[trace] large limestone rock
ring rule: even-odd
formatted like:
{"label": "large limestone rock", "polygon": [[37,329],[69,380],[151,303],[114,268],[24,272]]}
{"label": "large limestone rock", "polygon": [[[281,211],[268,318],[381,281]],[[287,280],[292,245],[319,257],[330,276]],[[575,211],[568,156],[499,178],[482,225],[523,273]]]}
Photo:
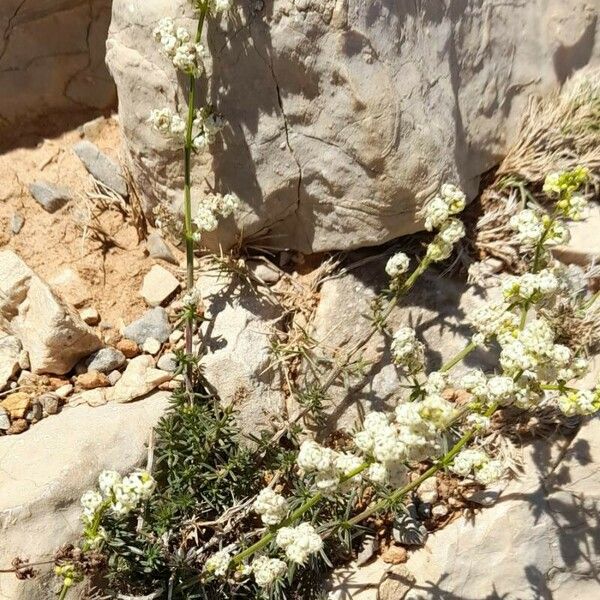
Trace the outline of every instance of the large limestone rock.
{"label": "large limestone rock", "polygon": [[[466,0],[460,3],[327,0],[272,0],[237,4],[232,18],[208,25],[208,45],[214,58],[206,67],[210,77],[201,81],[199,96],[215,104],[230,123],[211,154],[194,158],[194,197],[199,198],[206,178],[220,190],[236,192],[245,202],[234,226],[230,219],[221,235],[223,244],[230,242],[235,228],[245,236],[268,235],[268,245],[315,251],[373,245],[420,228],[415,212],[443,181],[459,182],[473,197],[481,175],[497,162],[512,141],[529,95],[549,93],[585,64],[598,64],[598,4],[592,0],[534,0],[518,3],[500,3],[495,0]],[[150,109],[165,106],[185,111],[184,79],[160,53],[150,33],[161,17],[177,17],[178,24],[192,27],[188,0],[115,0],[106,57],[119,91],[119,112],[133,173],[150,206],[166,196],[180,200],[183,176],[178,148],[152,131],[146,122]]]}
{"label": "large limestone rock", "polygon": [[101,340],[79,317],[75,311],[61,301],[47,284],[41,279],[11,250],[0,251],[0,328],[16,336],[28,353],[32,371],[36,373],[66,374],[81,358],[86,357],[102,346]]}
{"label": "large limestone rock", "polygon": [[4,124],[45,115],[51,112],[109,108],[114,105],[116,98],[114,85],[104,63],[105,43],[110,17],[111,0],[3,0],[0,4],[0,87],[3,91],[0,97],[0,113]]}
{"label": "large limestone rock", "polygon": [[[79,499],[84,491],[94,487],[97,476],[104,469],[115,469],[124,474],[143,463],[147,455],[146,447],[151,430],[168,405],[168,393],[160,392],[139,402],[126,405],[112,404],[95,408],[84,406],[64,410],[60,415],[44,420],[22,435],[0,437],[0,568],[7,568],[15,556],[26,557],[35,562],[51,559],[55,550],[63,544],[76,542],[81,532],[81,510]],[[10,575],[0,576],[0,600],[48,600],[54,597],[54,579],[48,566],[36,568],[43,574],[32,581],[20,581]]]}

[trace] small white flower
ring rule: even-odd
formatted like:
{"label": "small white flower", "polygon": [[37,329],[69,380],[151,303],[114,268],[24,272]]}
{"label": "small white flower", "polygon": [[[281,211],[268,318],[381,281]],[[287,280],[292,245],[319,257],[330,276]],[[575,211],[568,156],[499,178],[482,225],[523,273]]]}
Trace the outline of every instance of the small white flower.
{"label": "small white flower", "polygon": [[465,227],[461,220],[455,218],[451,218],[444,222],[438,234],[439,239],[446,244],[452,245],[456,243],[465,236]]}
{"label": "small white flower", "polygon": [[455,474],[462,476],[467,476],[475,469],[480,467],[488,462],[489,458],[486,453],[480,450],[467,448],[460,451],[455,457],[452,465],[450,468]]}
{"label": "small white flower", "polygon": [[434,262],[440,262],[446,260],[452,254],[453,246],[436,236],[432,242],[428,245],[427,250],[426,257],[430,260]]}
{"label": "small white flower", "polygon": [[446,374],[439,371],[435,371],[428,374],[427,380],[423,386],[424,389],[427,394],[439,394],[447,387]]}
{"label": "small white flower", "polygon": [[84,517],[91,520],[95,515],[97,511],[100,507],[104,501],[102,495],[96,491],[90,490],[84,493],[81,498],[81,504],[84,510],[83,511]]}
{"label": "small white flower", "polygon": [[329,471],[334,469],[335,453],[329,448],[324,447],[312,440],[306,440],[302,442],[297,458],[297,463],[300,468],[307,472],[316,471]]}
{"label": "small white flower", "polygon": [[276,493],[270,488],[264,488],[258,495],[253,505],[254,510],[261,516],[262,522],[266,525],[275,525],[285,518],[289,509],[286,499],[281,495]]}
{"label": "small white flower", "polygon": [[438,228],[450,217],[450,210],[446,201],[441,196],[436,196],[425,206],[425,229],[428,231]]}
{"label": "small white flower", "polygon": [[489,378],[487,385],[487,392],[489,399],[495,402],[503,403],[509,400],[514,390],[514,382],[511,377],[503,376],[494,376]]}
{"label": "small white flower", "polygon": [[497,481],[502,478],[505,469],[501,461],[495,460],[489,460],[478,468],[475,470],[475,478],[477,482],[483,485],[488,485]]}
{"label": "small white flower", "polygon": [[399,277],[408,271],[410,260],[408,256],[402,252],[398,252],[389,259],[386,264],[385,270],[388,275],[391,279],[395,279]]}
{"label": "small white flower", "polygon": [[400,365],[405,367],[410,372],[415,372],[422,368],[424,361],[424,346],[416,337],[416,333],[411,327],[401,327],[394,335],[391,346],[392,354],[395,362]]}
{"label": "small white flower", "polygon": [[323,543],[321,538],[311,524],[307,523],[302,523],[296,527],[285,527],[278,530],[276,537],[276,544],[283,549],[284,549],[289,560],[298,564],[304,564],[311,554],[318,552],[322,549]]}
{"label": "small white flower", "polygon": [[114,491],[115,487],[120,484],[122,479],[119,473],[113,470],[105,470],[100,473],[98,480],[99,488],[102,494],[106,497],[110,496]]}
{"label": "small white flower", "polygon": [[257,585],[262,588],[266,588],[283,575],[284,575],[287,570],[287,566],[285,562],[276,558],[269,558],[265,556],[259,556],[252,561],[251,569],[256,581]]}
{"label": "small white flower", "polygon": [[534,210],[528,209],[524,209],[510,219],[509,223],[512,228],[517,231],[517,238],[520,243],[527,246],[535,246],[541,239],[544,232],[544,226],[540,217]]}
{"label": "small white flower", "polygon": [[373,462],[368,468],[365,476],[373,482],[379,484],[383,484],[387,482],[388,476],[388,472],[384,464],[377,462]]}
{"label": "small white flower", "polygon": [[218,577],[223,577],[227,572],[231,559],[231,553],[226,548],[217,552],[207,560],[204,566],[204,570],[208,573],[213,574]]}

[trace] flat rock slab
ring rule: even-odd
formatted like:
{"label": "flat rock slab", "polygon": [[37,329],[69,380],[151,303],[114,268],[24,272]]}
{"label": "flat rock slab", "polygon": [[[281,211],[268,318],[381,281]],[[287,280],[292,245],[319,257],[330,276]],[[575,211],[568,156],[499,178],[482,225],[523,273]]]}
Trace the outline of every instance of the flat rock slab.
{"label": "flat rock slab", "polygon": [[72,192],[66,188],[54,185],[45,181],[37,181],[29,185],[29,190],[34,199],[48,212],[52,213],[61,208],[72,199]]}
{"label": "flat rock slab", "polygon": [[94,144],[86,140],[76,144],[73,148],[75,153],[80,159],[90,174],[91,174],[99,181],[122,196],[127,196],[128,193],[126,181],[118,164],[104,153]]}
{"label": "flat rock slab", "polygon": [[29,355],[31,370],[35,373],[65,374],[81,359],[86,357],[102,346],[102,342],[92,329],[83,322],[75,311],[56,296],[51,288],[28,267],[14,252],[8,250],[0,252],[0,327],[16,336]]}
{"label": "flat rock slab", "polygon": [[153,265],[148,273],[144,277],[140,294],[148,306],[155,307],[161,305],[174,295],[176,291],[180,288],[180,282],[170,272],[160,265]]}
{"label": "flat rock slab", "polygon": [[[100,472],[105,469],[115,469],[123,475],[143,463],[147,455],[147,444],[151,430],[168,406],[168,393],[159,392],[142,401],[126,405],[110,404],[95,408],[85,406],[64,409],[61,414],[42,421],[21,435],[0,437],[0,545],[0,556],[5,566],[15,556],[29,557],[32,562],[50,559],[59,545],[75,542],[81,532],[81,510],[79,500],[83,492],[93,487]],[[54,580],[49,568],[42,567],[41,576],[29,581],[18,581],[15,577],[3,576],[0,580],[0,598],[14,600],[48,600],[54,597]]]}

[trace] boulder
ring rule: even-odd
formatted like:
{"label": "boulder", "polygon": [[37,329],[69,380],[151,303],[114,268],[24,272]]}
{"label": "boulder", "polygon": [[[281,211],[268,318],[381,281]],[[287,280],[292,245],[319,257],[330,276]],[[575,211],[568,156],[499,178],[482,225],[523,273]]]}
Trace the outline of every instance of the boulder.
{"label": "boulder", "polygon": [[0,88],[3,92],[0,98],[0,113],[8,123],[27,121],[59,111],[80,111],[111,108],[115,104],[116,96],[114,85],[104,64],[106,36],[110,19],[111,0],[37,0],[33,3],[20,0],[3,0],[0,7],[0,29],[3,33],[0,49]]}
{"label": "boulder", "polygon": [[[51,559],[55,550],[64,543],[75,543],[81,532],[81,509],[79,500],[83,492],[95,486],[98,475],[103,469],[115,469],[123,475],[143,463],[147,455],[146,447],[151,430],[168,405],[168,394],[160,392],[142,401],[126,405],[110,404],[95,408],[85,406],[64,409],[60,415],[42,421],[21,435],[0,437],[0,530],[0,555],[3,568],[9,566],[13,556],[27,557],[33,562]],[[21,581],[12,576],[3,575],[0,579],[0,598],[15,600],[47,600],[54,597],[55,580],[51,573],[51,566],[35,567],[42,574],[33,580]]]}
{"label": "boulder", "polygon": [[48,285],[40,278],[11,250],[0,251],[0,328],[8,331],[18,338],[29,356],[32,372],[37,373],[46,373],[61,374],[67,373],[78,361],[101,347],[101,339],[82,321],[74,310],[59,299]]}
{"label": "boulder", "polygon": [[[268,245],[314,252],[374,245],[422,228],[416,211],[444,180],[460,184],[472,199],[477,192],[480,176],[492,167],[515,140],[517,126],[531,94],[544,94],[557,90],[568,77],[585,65],[598,65],[600,55],[598,5],[590,0],[533,0],[516,4],[485,0],[465,0],[459,4],[377,1],[352,4],[341,0],[278,0],[235,4],[233,17],[208,22],[207,91],[203,83],[201,100],[215,105],[229,123],[210,152],[194,157],[192,195],[198,199],[209,186],[238,194],[244,205],[234,220],[228,220],[215,236],[205,239],[214,246],[231,244],[240,230],[246,239],[255,235],[268,239]],[[160,52],[150,33],[162,17],[176,17],[178,26],[194,27],[188,0],[114,0],[106,59],[119,91],[119,114],[132,173],[145,197],[147,211],[165,198],[181,203],[183,172],[178,145],[152,131],[147,121],[151,109],[168,107],[183,114],[186,81]]]}

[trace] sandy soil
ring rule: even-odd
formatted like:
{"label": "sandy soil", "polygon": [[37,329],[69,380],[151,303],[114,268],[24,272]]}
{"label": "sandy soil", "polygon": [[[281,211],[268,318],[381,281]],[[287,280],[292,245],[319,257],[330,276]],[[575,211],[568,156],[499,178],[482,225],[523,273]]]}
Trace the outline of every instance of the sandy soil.
{"label": "sandy soil", "polygon": [[[154,262],[147,254],[144,241],[138,241],[138,232],[129,219],[116,209],[94,211],[94,203],[85,194],[93,189],[93,181],[71,148],[82,138],[88,139],[113,158],[118,159],[120,143],[118,127],[115,118],[102,118],[93,123],[50,138],[39,137],[37,145],[27,142],[0,155],[0,249],[13,249],[43,278],[51,282],[58,276],[64,275],[65,269],[72,269],[84,281],[76,292],[78,308],[94,307],[101,315],[105,335],[142,314],[146,308],[139,294],[142,279]],[[69,188],[73,194],[73,200],[53,214],[46,212],[30,195],[27,185],[37,180],[43,180]],[[93,211],[98,213],[97,224],[107,233],[112,243],[103,247],[86,228],[92,221],[90,217]],[[18,235],[11,232],[11,219],[16,212],[26,220]],[[57,291],[69,300],[73,299],[72,291],[58,287]],[[178,275],[178,269],[161,262],[162,266],[168,268]],[[180,259],[182,255],[173,247],[174,254]]]}

